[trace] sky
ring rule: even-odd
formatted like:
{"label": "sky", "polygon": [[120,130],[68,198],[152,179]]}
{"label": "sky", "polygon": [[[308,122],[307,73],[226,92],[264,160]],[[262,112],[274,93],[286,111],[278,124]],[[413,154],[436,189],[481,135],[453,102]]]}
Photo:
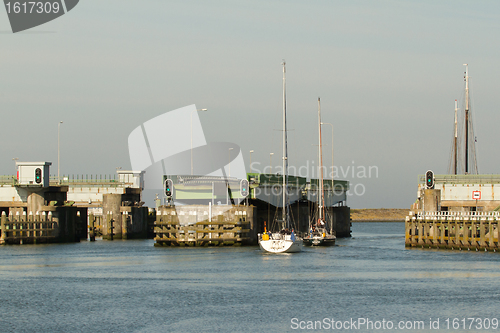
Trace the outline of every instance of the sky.
{"label": "sky", "polygon": [[[454,101],[463,99],[465,62],[469,64],[472,113],[477,141],[477,158],[480,173],[499,174],[499,158],[495,148],[499,133],[495,125],[500,122],[495,93],[500,87],[500,43],[500,3],[495,1],[260,1],[174,1],[82,0],[72,11],[50,22],[23,32],[12,34],[6,11],[0,8],[0,108],[2,115],[0,174],[15,174],[14,158],[24,161],[52,161],[52,174],[57,174],[57,128],[61,120],[61,174],[116,174],[116,168],[131,169],[127,141],[129,134],[144,122],[166,112],[194,104],[208,111],[198,113],[208,142],[231,142],[240,145],[248,172],[251,158],[255,172],[270,164],[270,153],[274,153],[272,164],[277,167],[281,162],[282,60],[287,64],[287,106],[289,133],[289,164],[297,170],[306,168],[310,177],[317,162],[317,98],[321,97],[322,121],[333,124],[334,158],[338,178],[350,180],[351,188],[347,202],[352,208],[409,208],[416,198],[418,176],[430,169],[439,174],[447,173],[453,131]],[[331,168],[332,128],[323,127],[324,164]],[[176,142],[165,127],[165,144]]]}

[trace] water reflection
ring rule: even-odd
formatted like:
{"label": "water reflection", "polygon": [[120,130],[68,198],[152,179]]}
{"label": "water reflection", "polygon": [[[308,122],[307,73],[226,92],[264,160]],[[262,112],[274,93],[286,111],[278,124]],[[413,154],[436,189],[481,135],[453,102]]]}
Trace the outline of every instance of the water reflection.
{"label": "water reflection", "polygon": [[500,308],[497,286],[500,275],[500,254],[462,251],[412,250],[404,248],[404,225],[400,223],[353,223],[353,239],[339,239],[334,247],[305,249],[302,253],[277,255],[264,253],[256,246],[235,248],[156,248],[152,240],[86,242],[71,244],[0,247],[0,301],[2,305],[1,331],[38,331],[129,332],[176,331],[197,332],[211,330],[226,332],[291,331],[290,320],[295,317],[315,319],[332,318],[345,319],[362,317],[421,320],[439,316],[467,317],[471,315],[493,318]]}

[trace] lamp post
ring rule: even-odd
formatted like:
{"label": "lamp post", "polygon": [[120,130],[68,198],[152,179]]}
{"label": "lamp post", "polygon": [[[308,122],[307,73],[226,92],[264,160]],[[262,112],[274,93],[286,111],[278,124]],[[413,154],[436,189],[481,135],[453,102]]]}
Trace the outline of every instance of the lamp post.
{"label": "lamp post", "polygon": [[321,125],[330,125],[332,130],[332,153],[331,151],[332,159],[332,192],[333,194],[334,181],[333,177],[334,171],[334,160],[333,139],[333,125],[330,123],[323,123],[322,121]]}
{"label": "lamp post", "polygon": [[233,148],[229,148],[228,153],[228,160],[229,168],[228,177],[230,177],[231,165],[231,160],[230,156],[231,154],[231,150],[233,150]]}
{"label": "lamp post", "polygon": [[274,154],[272,151],[270,154],[270,174],[272,174],[272,157]]}
{"label": "lamp post", "polygon": [[250,173],[252,173],[252,154],[254,151],[255,150],[250,150],[249,154],[250,152]]}
{"label": "lamp post", "polygon": [[191,175],[193,175],[193,130],[192,115],[194,111],[207,111],[207,109],[195,109],[197,110],[192,110],[190,116],[190,126],[191,132],[190,130],[191,136],[190,134],[191,140]]}
{"label": "lamp post", "polygon": [[60,178],[60,126],[63,122],[64,121],[60,121],[58,124],[58,184],[60,184],[61,183]]}

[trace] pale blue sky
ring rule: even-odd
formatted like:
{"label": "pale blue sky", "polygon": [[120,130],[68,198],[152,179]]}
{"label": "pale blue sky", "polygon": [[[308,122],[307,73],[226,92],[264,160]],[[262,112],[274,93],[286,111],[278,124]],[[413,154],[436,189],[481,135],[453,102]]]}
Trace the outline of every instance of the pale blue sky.
{"label": "pale blue sky", "polygon": [[[2,116],[0,174],[14,174],[13,156],[25,161],[53,161],[52,173],[57,173],[57,124],[61,119],[61,172],[65,174],[114,173],[117,167],[130,168],[126,138],[132,130],[144,122],[165,112],[192,104],[210,110],[200,115],[208,141],[229,141],[240,145],[248,166],[249,151],[254,150],[252,161],[269,165],[269,152],[274,152],[273,165],[279,165],[281,114],[281,60],[286,59],[290,137],[290,163],[298,167],[316,162],[317,96],[322,98],[323,121],[335,124],[335,164],[345,169],[353,166],[378,166],[378,178],[362,179],[356,177],[350,181],[366,187],[365,195],[349,197],[348,203],[354,207],[408,207],[416,198],[417,175],[431,169],[438,173],[446,173],[453,125],[454,100],[462,97],[464,63],[469,63],[479,167],[481,173],[500,173],[496,147],[500,117],[495,97],[500,85],[500,45],[500,3],[492,1],[170,1],[82,0],[72,11],[58,19],[22,33],[12,34],[5,11],[0,9],[0,105]],[[331,128],[324,127],[324,161],[331,165]]]}

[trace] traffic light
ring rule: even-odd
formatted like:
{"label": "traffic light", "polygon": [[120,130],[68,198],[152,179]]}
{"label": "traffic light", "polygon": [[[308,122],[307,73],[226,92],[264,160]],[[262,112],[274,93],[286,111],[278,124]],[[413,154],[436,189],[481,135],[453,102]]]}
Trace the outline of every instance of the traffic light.
{"label": "traffic light", "polygon": [[434,174],[431,170],[427,170],[425,178],[426,178],[426,188],[429,189],[433,189],[434,187]]}
{"label": "traffic light", "polygon": [[42,170],[40,168],[36,168],[35,171],[35,181],[38,185],[39,184],[42,182]]}
{"label": "traffic light", "polygon": [[249,194],[249,184],[248,180],[244,179],[240,181],[240,192],[243,197],[247,197]]}
{"label": "traffic light", "polygon": [[165,182],[165,195],[170,198],[173,194],[173,181],[170,179],[166,179]]}

